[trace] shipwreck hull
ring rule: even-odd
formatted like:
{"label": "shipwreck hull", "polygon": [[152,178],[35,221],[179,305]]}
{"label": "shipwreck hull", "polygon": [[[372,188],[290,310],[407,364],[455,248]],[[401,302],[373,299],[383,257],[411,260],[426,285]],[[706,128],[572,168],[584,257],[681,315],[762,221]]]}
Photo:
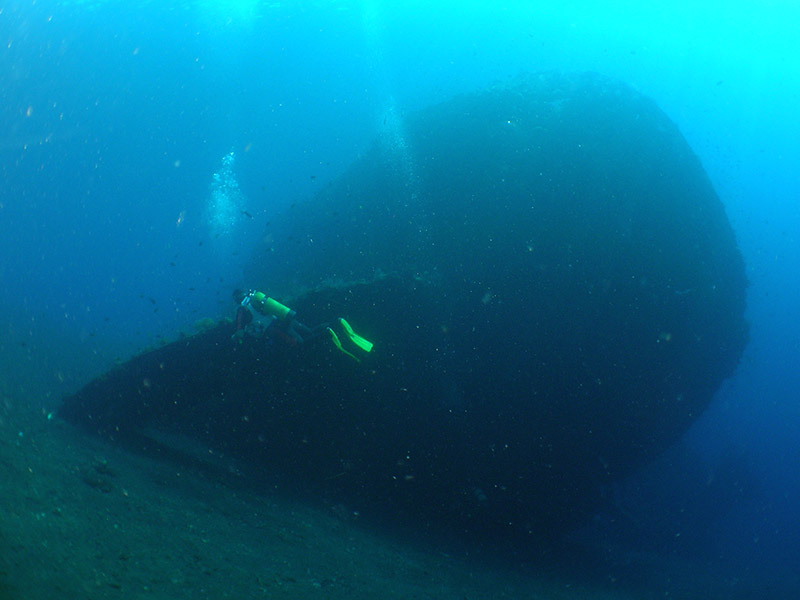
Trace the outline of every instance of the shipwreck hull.
{"label": "shipwreck hull", "polygon": [[251,270],[254,283],[268,281],[270,294],[290,301],[303,322],[316,323],[343,314],[376,348],[360,365],[321,342],[295,349],[231,340],[232,326],[228,323],[132,359],[64,401],[63,417],[114,437],[147,427],[181,431],[254,465],[349,501],[472,530],[548,535],[562,532],[596,507],[603,484],[632,472],[676,440],[708,404],[722,380],[733,372],[746,342],[744,266],[722,206],[700,164],[676,128],[652,102],[623,85],[595,76],[543,75],[509,87],[457,98],[408,118],[404,148],[378,144],[324,192],[271,222],[269,252],[258,249]]}

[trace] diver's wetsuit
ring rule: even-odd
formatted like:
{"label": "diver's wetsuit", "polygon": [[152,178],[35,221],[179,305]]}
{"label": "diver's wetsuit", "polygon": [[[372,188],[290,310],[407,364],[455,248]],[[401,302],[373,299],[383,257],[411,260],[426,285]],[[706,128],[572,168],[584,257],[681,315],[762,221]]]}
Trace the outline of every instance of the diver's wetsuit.
{"label": "diver's wetsuit", "polygon": [[[331,323],[323,323],[311,329],[297,320],[295,311],[260,292],[252,291],[244,296],[237,311],[236,319],[237,333],[242,332],[254,337],[267,337],[275,334],[291,345],[302,344],[327,333],[338,350],[360,362],[358,357],[344,348]],[[341,326],[342,333],[358,350],[368,353],[372,350],[373,344],[355,333],[348,323],[343,318],[339,318],[336,323]]]}
{"label": "diver's wetsuit", "polygon": [[242,331],[251,337],[266,337],[275,333],[292,345],[300,344],[320,335],[326,331],[328,324],[322,324],[312,329],[301,323],[295,318],[296,312],[259,292],[250,291],[242,300],[237,310],[236,319],[237,332]]}

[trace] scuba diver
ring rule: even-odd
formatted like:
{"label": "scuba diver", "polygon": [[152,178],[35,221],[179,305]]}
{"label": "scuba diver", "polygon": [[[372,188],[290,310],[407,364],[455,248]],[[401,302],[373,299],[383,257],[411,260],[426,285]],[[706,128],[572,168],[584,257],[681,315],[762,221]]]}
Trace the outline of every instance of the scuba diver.
{"label": "scuba diver", "polygon": [[342,332],[355,348],[368,354],[372,349],[373,344],[356,333],[345,319],[339,318],[332,324],[326,322],[310,328],[297,320],[295,311],[261,292],[253,290],[247,293],[237,289],[233,295],[235,301],[239,304],[235,318],[236,330],[234,337],[245,336],[270,339],[279,338],[291,346],[296,346],[325,335],[329,337],[337,349],[358,362],[361,361],[356,355],[344,348],[339,335],[334,331],[333,326],[340,327]]}

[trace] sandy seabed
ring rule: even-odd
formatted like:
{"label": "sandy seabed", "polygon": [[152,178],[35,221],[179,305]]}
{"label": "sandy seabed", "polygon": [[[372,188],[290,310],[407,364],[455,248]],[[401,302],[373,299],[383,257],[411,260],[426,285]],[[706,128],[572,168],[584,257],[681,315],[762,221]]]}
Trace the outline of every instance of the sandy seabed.
{"label": "sandy seabed", "polygon": [[[654,578],[665,583],[644,592],[623,589],[610,575],[593,586],[584,576],[571,581],[567,570],[557,575],[532,569],[501,569],[443,551],[433,543],[412,544],[384,532],[376,532],[342,506],[311,506],[275,495],[251,492],[197,470],[131,453],[73,428],[42,409],[22,408],[6,397],[0,409],[0,600],[39,600],[60,598],[197,599],[251,598],[332,599],[553,599],[702,598],[717,597],[705,584],[695,595],[663,573]],[[726,583],[718,597],[754,597],[735,594]]]}

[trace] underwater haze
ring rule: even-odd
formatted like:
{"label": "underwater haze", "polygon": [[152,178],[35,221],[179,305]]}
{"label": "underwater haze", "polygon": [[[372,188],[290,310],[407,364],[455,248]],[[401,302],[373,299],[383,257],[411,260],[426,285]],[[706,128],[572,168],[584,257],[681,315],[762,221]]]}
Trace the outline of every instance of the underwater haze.
{"label": "underwater haze", "polygon": [[[633,574],[636,562],[694,564],[732,597],[777,598],[800,594],[800,362],[800,70],[800,5],[788,0],[687,2],[607,0],[577,2],[311,1],[208,0],[192,2],[11,1],[0,5],[0,395],[6,411],[0,423],[21,440],[28,427],[11,419],[20,406],[45,416],[56,412],[63,397],[140,351],[193,332],[196,321],[234,316],[233,289],[270,285],[269,280],[250,281],[255,254],[270,249],[272,221],[331,187],[379,141],[394,152],[410,189],[418,177],[406,126],[414,113],[444,102],[541,72],[594,73],[623,83],[650,99],[674,122],[702,164],[724,206],[746,266],[749,340],[737,369],[678,443],[641,471],[608,484],[601,509],[560,543],[591,557],[559,565],[560,577],[609,582],[621,578],[654,597],[709,597],[687,585],[680,595],[665,581]],[[0,595],[12,570],[13,559],[0,559]],[[12,552],[0,519],[0,554]],[[60,543],[31,536],[41,547]],[[736,581],[755,578],[745,589]]]}

